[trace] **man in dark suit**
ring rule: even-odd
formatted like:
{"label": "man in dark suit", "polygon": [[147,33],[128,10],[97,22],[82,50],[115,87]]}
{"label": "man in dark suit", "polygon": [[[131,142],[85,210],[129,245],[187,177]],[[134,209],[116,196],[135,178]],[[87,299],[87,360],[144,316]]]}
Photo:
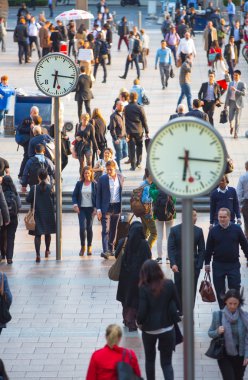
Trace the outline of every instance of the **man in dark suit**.
{"label": "man in dark suit", "polygon": [[185,116],[190,116],[201,119],[207,121],[209,121],[208,115],[204,112],[200,111],[200,109],[198,109],[202,106],[202,102],[198,99],[194,99],[193,102],[193,110],[192,110],[185,114]]}
{"label": "man in dark suit", "polygon": [[102,241],[103,251],[100,256],[108,260],[109,255],[114,255],[114,246],[116,238],[117,228],[120,216],[121,211],[122,195],[122,190],[123,186],[124,178],[121,174],[116,174],[116,165],[114,161],[108,161],[106,164],[106,168],[107,174],[101,176],[98,181],[97,188],[96,206],[97,210],[97,216],[102,225]]}
{"label": "man in dark suit", "polygon": [[186,106],[185,108],[184,104],[179,104],[177,108],[177,113],[170,115],[169,121],[170,120],[172,120],[176,118],[185,116]]}
{"label": "man in dark suit", "polygon": [[[170,260],[170,264],[171,268],[174,273],[174,280],[178,293],[180,302],[182,307],[182,251],[182,224],[180,224],[171,228],[170,233],[168,240],[168,255]],[[205,253],[205,243],[204,239],[203,230],[195,225],[197,218],[197,213],[195,209],[193,209],[193,213],[192,215],[194,227],[194,261],[195,279],[194,284],[195,286],[194,291],[196,296],[197,284],[199,275],[203,265]]]}
{"label": "man in dark suit", "polygon": [[207,82],[202,83],[198,96],[199,99],[204,102],[203,107],[204,112],[208,115],[209,120],[210,124],[214,126],[213,116],[214,114],[215,106],[219,104],[220,104],[220,98],[221,94],[219,85],[215,82],[215,75],[213,71],[210,71],[208,77],[209,75],[209,81]]}
{"label": "man in dark suit", "polygon": [[233,35],[232,34],[229,38],[229,42],[226,46],[225,44],[224,54],[224,58],[225,58],[228,65],[229,73],[231,76],[231,77],[233,81],[233,77],[234,69],[235,67],[238,62],[238,50],[236,45],[235,44],[235,40]]}
{"label": "man in dark suit", "polygon": [[76,89],[75,100],[77,101],[78,105],[78,113],[79,123],[81,122],[81,118],[83,103],[85,104],[85,108],[87,113],[91,116],[90,100],[92,99],[92,90],[91,92],[92,85],[92,81],[90,77],[90,76],[85,73],[85,68],[82,66],[80,69],[80,75],[77,82]]}

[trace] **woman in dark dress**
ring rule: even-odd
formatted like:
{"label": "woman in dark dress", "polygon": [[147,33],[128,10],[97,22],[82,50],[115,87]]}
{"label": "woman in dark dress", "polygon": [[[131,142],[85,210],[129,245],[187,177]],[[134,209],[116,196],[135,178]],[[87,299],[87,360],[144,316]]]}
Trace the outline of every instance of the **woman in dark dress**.
{"label": "woman in dark dress", "polygon": [[2,180],[2,189],[7,203],[9,208],[10,222],[8,225],[3,225],[1,228],[1,242],[2,258],[6,257],[8,265],[13,263],[13,257],[15,237],[18,224],[18,213],[21,206],[21,201],[15,186],[11,177],[6,175]]}
{"label": "woman in dark dress", "polygon": [[96,141],[94,128],[90,121],[90,117],[88,113],[84,113],[86,114],[82,114],[81,119],[78,130],[76,134],[76,142],[75,149],[78,159],[80,163],[80,175],[85,164],[85,160],[87,166],[92,166],[93,149],[100,155]]}
{"label": "woman in dark dress", "polygon": [[[138,287],[140,270],[143,264],[146,260],[151,259],[151,251],[145,237],[142,223],[136,221],[131,224],[129,231],[122,261],[117,294],[116,299],[122,303],[123,311],[123,322],[129,329],[129,331],[137,331],[136,320],[138,307],[139,291]],[[116,257],[121,252],[125,239],[120,239],[116,249]]]}
{"label": "woman in dark dress", "polygon": [[45,235],[45,243],[46,247],[45,254],[45,258],[48,258],[50,252],[51,234],[54,234],[56,231],[53,196],[51,185],[46,182],[48,175],[46,169],[40,169],[38,174],[39,184],[31,187],[30,191],[26,198],[27,203],[33,205],[34,201],[35,190],[35,186],[36,188],[35,210],[34,215],[36,225],[35,226],[35,231],[29,231],[29,235],[35,235],[34,244],[35,242],[36,258],[36,262],[39,263],[40,261],[40,257],[41,235]]}
{"label": "woman in dark dress", "polygon": [[[91,120],[93,127],[94,125],[95,132],[95,136],[98,147],[100,151],[99,158],[102,159],[103,157],[104,151],[107,146],[106,133],[107,131],[106,126],[106,122],[103,117],[100,109],[96,107],[93,111]],[[96,152],[94,150],[92,166],[94,166],[94,160]]]}

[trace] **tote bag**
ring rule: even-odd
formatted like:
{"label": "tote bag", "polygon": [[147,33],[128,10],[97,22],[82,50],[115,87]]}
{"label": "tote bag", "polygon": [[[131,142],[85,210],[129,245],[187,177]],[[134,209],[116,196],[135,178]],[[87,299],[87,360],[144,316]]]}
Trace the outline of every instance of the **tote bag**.
{"label": "tote bag", "polygon": [[25,225],[27,230],[30,231],[34,231],[35,229],[36,223],[35,225],[35,220],[34,216],[35,212],[36,194],[36,186],[35,184],[34,193],[34,198],[33,207],[30,207],[30,209],[27,214],[24,218]]}
{"label": "tote bag", "polygon": [[121,251],[118,256],[116,260],[112,266],[110,268],[108,274],[109,279],[113,281],[119,281],[120,271],[121,269],[122,259],[124,252],[127,240],[127,238],[125,238],[123,245],[121,249]]}

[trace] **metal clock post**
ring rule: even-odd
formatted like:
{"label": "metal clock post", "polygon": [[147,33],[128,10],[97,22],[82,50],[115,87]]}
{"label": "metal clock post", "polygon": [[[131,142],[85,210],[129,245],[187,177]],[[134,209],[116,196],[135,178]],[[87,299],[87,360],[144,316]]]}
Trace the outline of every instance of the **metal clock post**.
{"label": "metal clock post", "polygon": [[173,120],[164,126],[155,134],[149,147],[148,156],[148,167],[154,181],[161,190],[182,199],[183,210],[182,211],[182,269],[183,313],[184,317],[183,321],[184,329],[184,379],[189,380],[195,380],[194,345],[194,325],[193,321],[194,303],[194,261],[193,257],[194,249],[193,239],[194,239],[192,216],[192,205],[194,197],[208,194],[219,182],[225,171],[227,154],[224,142],[220,134],[207,123],[201,120],[192,117],[182,117]]}
{"label": "metal clock post", "polygon": [[55,150],[55,179],[56,201],[56,260],[62,260],[62,197],[61,174],[61,131],[60,108],[60,97],[67,95],[75,88],[78,78],[78,72],[75,64],[70,57],[60,53],[51,53],[40,59],[36,66],[34,76],[37,87],[46,95],[54,97],[54,118]]}

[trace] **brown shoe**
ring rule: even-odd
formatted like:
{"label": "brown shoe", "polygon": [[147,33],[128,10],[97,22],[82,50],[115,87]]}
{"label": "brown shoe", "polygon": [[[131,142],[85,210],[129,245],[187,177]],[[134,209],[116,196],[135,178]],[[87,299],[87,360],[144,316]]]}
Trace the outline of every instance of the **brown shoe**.
{"label": "brown shoe", "polygon": [[40,260],[41,262],[40,256],[36,256],[36,263],[40,263]]}
{"label": "brown shoe", "polygon": [[85,252],[85,246],[82,246],[79,253],[79,256],[84,256]]}
{"label": "brown shoe", "polygon": [[51,253],[50,250],[46,250],[45,253],[45,258],[48,258]]}
{"label": "brown shoe", "polygon": [[124,163],[125,164],[130,164],[132,162],[129,160]]}
{"label": "brown shoe", "polygon": [[91,256],[92,254],[92,246],[88,246],[87,251],[87,256]]}
{"label": "brown shoe", "polygon": [[230,127],[230,135],[234,134],[233,133],[233,127]]}

